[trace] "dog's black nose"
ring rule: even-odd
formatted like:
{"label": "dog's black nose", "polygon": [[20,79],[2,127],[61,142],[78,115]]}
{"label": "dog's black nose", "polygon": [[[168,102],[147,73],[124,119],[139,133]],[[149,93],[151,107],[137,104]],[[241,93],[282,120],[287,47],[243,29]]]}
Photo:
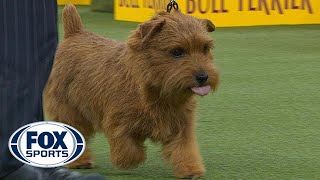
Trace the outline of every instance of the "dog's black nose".
{"label": "dog's black nose", "polygon": [[198,84],[202,84],[206,82],[208,78],[208,74],[204,72],[200,72],[196,74],[196,80],[200,83]]}

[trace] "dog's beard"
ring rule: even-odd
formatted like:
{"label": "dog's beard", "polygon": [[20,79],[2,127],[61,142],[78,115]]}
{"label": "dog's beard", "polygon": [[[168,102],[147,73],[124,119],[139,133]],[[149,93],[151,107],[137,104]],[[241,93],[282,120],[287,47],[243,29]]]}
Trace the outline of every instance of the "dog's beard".
{"label": "dog's beard", "polygon": [[159,98],[163,99],[182,98],[187,98],[193,95],[205,96],[215,89],[215,82],[212,82],[217,79],[216,74],[217,73],[213,73],[211,79],[209,79],[206,83],[200,84],[197,82],[192,74],[182,73],[178,71],[170,71],[172,72],[161,73],[161,72],[154,76],[152,76],[157,78],[153,78],[149,79],[149,83],[147,83],[148,87],[156,91],[159,97]]}

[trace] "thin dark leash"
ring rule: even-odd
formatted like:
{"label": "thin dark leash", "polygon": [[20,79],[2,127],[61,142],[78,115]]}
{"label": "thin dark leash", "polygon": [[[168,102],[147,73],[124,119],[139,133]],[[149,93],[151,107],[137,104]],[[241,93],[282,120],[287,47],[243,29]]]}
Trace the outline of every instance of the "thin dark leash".
{"label": "thin dark leash", "polygon": [[170,13],[172,9],[172,8],[176,10],[178,10],[179,6],[178,8],[178,5],[175,0],[170,0],[169,4],[167,6],[167,12]]}

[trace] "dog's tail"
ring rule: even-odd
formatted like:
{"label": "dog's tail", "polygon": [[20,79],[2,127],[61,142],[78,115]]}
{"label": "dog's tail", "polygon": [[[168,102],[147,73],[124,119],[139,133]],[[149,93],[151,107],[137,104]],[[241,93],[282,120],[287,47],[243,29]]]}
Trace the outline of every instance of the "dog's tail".
{"label": "dog's tail", "polygon": [[66,4],[63,10],[62,14],[64,30],[64,38],[67,38],[71,36],[76,33],[79,33],[83,31],[83,25],[81,21],[80,15],[79,15],[75,6],[71,4]]}

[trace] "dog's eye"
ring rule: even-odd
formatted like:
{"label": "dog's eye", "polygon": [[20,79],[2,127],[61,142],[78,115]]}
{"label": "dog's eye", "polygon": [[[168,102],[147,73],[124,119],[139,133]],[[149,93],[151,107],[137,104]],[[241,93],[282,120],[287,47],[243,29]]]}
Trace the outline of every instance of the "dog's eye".
{"label": "dog's eye", "polygon": [[203,53],[206,54],[210,51],[210,46],[209,45],[205,45],[203,49]]}
{"label": "dog's eye", "polygon": [[173,57],[178,58],[183,57],[185,52],[184,49],[180,48],[174,48],[176,49],[172,49],[170,52]]}

